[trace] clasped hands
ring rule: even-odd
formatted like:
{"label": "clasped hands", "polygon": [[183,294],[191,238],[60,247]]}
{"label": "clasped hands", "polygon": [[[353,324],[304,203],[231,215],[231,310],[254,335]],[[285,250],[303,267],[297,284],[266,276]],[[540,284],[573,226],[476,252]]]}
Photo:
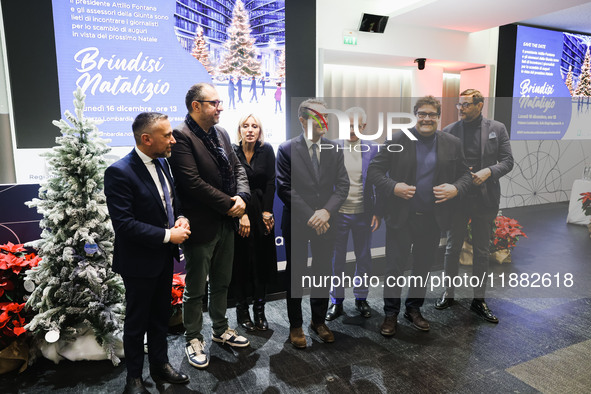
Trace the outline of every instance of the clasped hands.
{"label": "clasped hands", "polygon": [[227,211],[227,215],[233,217],[241,218],[244,215],[246,207],[246,204],[241,197],[237,195],[230,198],[234,203],[232,207]]}
{"label": "clasped hands", "polygon": [[176,221],[174,227],[170,229],[170,242],[177,245],[182,243],[189,238],[190,234],[191,234],[189,222],[185,217],[179,217]]}
{"label": "clasped hands", "polygon": [[315,211],[313,215],[310,218],[307,223],[308,226],[315,230],[317,235],[321,235],[327,232],[330,227],[328,222],[330,218],[330,213],[325,209],[320,209]]}
{"label": "clasped hands", "polygon": [[[435,203],[441,203],[449,200],[457,196],[458,192],[457,188],[453,185],[446,183],[433,187],[433,193],[436,199]],[[414,195],[416,191],[416,186],[412,186],[407,184],[403,182],[398,182],[394,188],[394,194],[398,197],[407,200],[411,199]]]}

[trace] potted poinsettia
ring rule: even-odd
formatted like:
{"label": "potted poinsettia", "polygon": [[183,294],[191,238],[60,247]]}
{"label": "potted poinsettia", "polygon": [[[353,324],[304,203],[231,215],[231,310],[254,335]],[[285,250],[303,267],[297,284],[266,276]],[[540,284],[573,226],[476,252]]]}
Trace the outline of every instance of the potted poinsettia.
{"label": "potted poinsettia", "polygon": [[31,289],[24,282],[24,272],[29,269],[38,265],[40,258],[33,253],[28,254],[22,244],[9,243],[0,246],[0,374],[20,368],[20,372],[26,369],[28,361],[28,349],[25,325],[32,319],[32,312],[24,306]]}
{"label": "potted poinsettia", "polygon": [[173,274],[172,293],[172,298],[171,302],[172,306],[172,313],[171,317],[169,321],[169,326],[172,327],[182,324],[182,310],[183,296],[185,285],[185,275],[176,273]]}
{"label": "potted poinsettia", "polygon": [[[517,220],[500,215],[495,218],[495,226],[491,238],[490,255],[490,259],[501,264],[511,262],[511,252],[514,247],[521,236],[528,238],[522,230],[522,227]],[[472,236],[471,221],[468,222],[467,236],[461,251],[460,262],[463,265],[472,265],[473,252],[472,249]]]}
{"label": "potted poinsettia", "polygon": [[503,216],[497,216],[495,219],[495,226],[493,234],[491,249],[491,259],[499,263],[507,263],[511,262],[511,250],[515,247],[518,240],[522,236],[527,238],[526,234],[522,231],[522,227],[517,220]]}
{"label": "potted poinsettia", "polygon": [[[580,193],[581,197],[580,199],[578,200],[582,202],[582,209],[585,215],[587,216],[591,216],[591,192]],[[587,224],[590,234],[590,238],[591,236],[591,221]]]}

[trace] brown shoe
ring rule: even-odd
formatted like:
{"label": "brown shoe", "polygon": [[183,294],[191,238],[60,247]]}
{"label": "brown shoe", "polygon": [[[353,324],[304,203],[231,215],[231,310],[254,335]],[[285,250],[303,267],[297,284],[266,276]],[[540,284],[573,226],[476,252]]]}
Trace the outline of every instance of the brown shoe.
{"label": "brown shoe", "polygon": [[421,316],[420,310],[416,309],[412,309],[405,312],[404,317],[411,322],[414,327],[422,331],[429,331],[430,325],[428,321]]}
{"label": "brown shoe", "polygon": [[289,337],[290,343],[295,347],[299,349],[303,349],[306,348],[307,344],[305,336],[302,327],[297,327],[299,328],[290,328],[290,332]]}
{"label": "brown shoe", "polygon": [[330,343],[334,342],[334,335],[331,330],[327,327],[325,323],[317,324],[312,323],[311,322],[310,327],[319,337],[322,341],[326,343]]}
{"label": "brown shoe", "polygon": [[397,326],[397,315],[389,315],[391,316],[386,315],[384,321],[381,326],[380,329],[380,333],[385,336],[391,336],[395,335]]}

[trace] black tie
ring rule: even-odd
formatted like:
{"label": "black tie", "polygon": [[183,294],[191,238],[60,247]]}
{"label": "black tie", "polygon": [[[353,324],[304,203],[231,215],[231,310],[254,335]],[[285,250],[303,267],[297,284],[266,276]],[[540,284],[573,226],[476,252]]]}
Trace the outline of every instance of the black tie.
{"label": "black tie", "polygon": [[169,190],[167,184],[160,161],[157,159],[153,159],[152,161],[155,165],[159,180],[161,184],[163,192],[166,205],[166,211],[168,220],[169,228],[174,228],[174,216]]}
{"label": "black tie", "polygon": [[319,162],[317,152],[318,146],[315,142],[312,145],[312,151],[313,151],[311,159],[316,178],[316,180],[319,180],[320,175]]}

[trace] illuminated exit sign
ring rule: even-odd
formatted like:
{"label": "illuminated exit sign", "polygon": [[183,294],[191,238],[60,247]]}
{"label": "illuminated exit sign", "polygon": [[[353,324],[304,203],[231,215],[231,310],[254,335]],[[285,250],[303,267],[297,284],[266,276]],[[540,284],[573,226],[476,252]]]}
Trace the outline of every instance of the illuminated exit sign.
{"label": "illuminated exit sign", "polygon": [[346,45],[357,45],[357,35],[355,31],[348,30],[344,30],[346,31],[343,31],[343,43]]}

